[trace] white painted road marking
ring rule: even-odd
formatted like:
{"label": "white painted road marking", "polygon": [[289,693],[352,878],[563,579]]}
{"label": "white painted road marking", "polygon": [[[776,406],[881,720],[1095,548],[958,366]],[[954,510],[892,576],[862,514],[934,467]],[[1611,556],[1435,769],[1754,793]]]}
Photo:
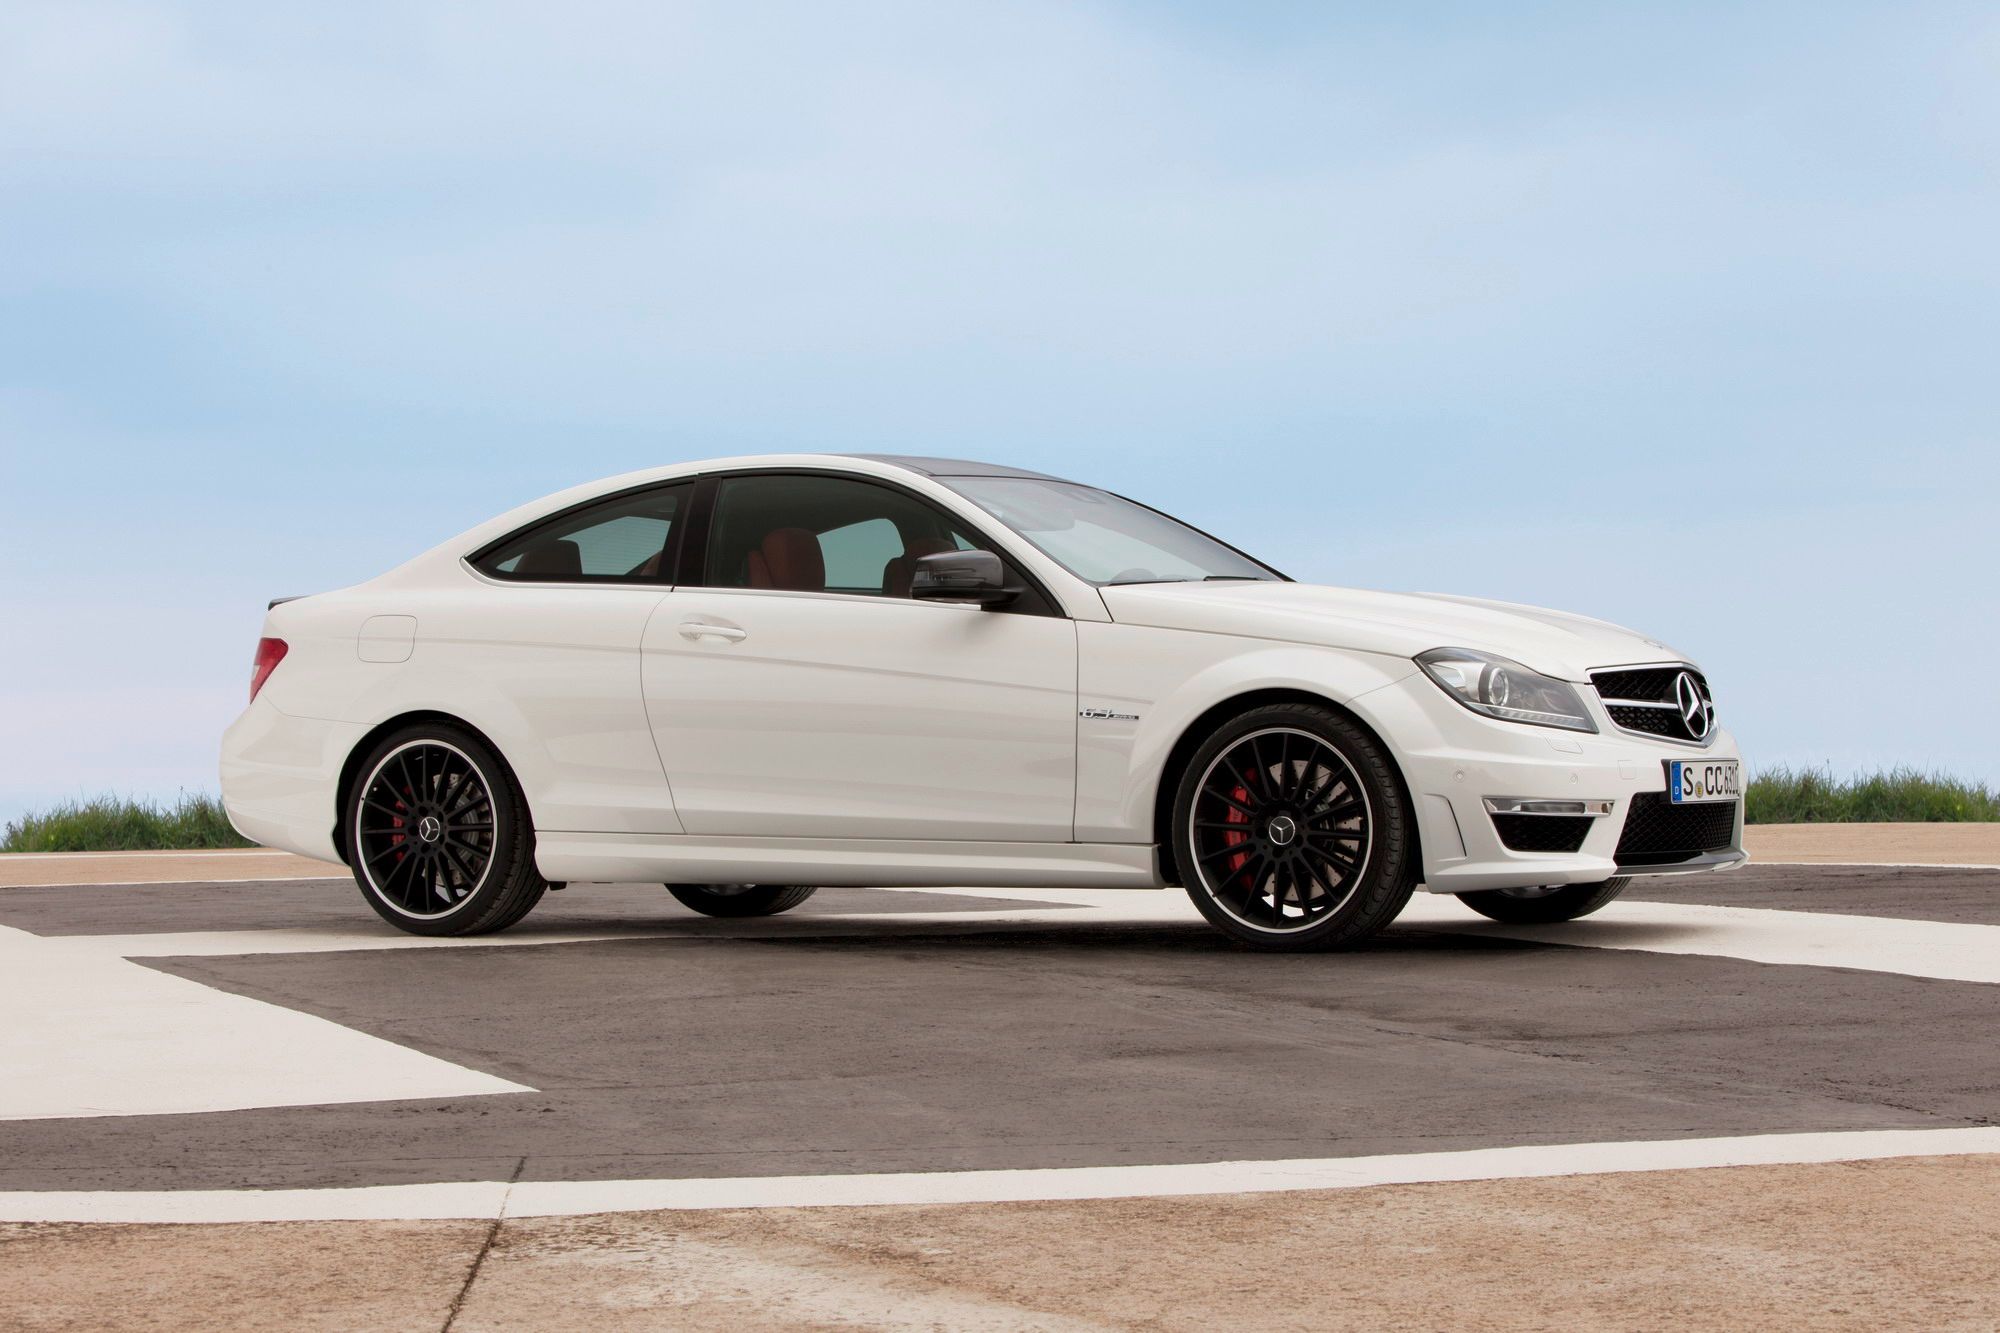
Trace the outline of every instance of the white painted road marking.
{"label": "white painted road marking", "polygon": [[291,875],[264,874],[255,876],[217,877],[186,881],[135,880],[131,881],[97,881],[0,885],[0,895],[12,890],[27,890],[57,888],[97,889],[104,888],[149,888],[220,885],[318,883],[333,881],[342,884],[352,883],[345,877],[334,877],[323,874]]}
{"label": "white painted road marking", "polygon": [[[154,860],[284,857],[297,859],[294,854],[261,847],[237,847],[231,848],[151,850],[122,850],[71,852],[15,852],[6,854],[6,861],[89,861],[119,859]],[[325,873],[344,877],[348,872],[344,865],[329,862]]]}
{"label": "white painted road marking", "polygon": [[[337,952],[507,948],[673,937],[669,931],[642,927],[510,933],[459,938],[405,935],[382,927],[344,926],[67,937],[124,958],[220,957]],[[682,936],[689,942],[699,942],[698,937]]]}
{"label": "white painted road marking", "polygon": [[665,1180],[470,1182],[326,1189],[0,1192],[0,1222],[192,1223],[545,1217],[645,1211],[958,1204],[1264,1193],[1365,1188],[1384,1185],[1650,1172],[1752,1165],[1787,1165],[2000,1153],[2000,1127],[1757,1135],[1700,1139],[1552,1145],[1364,1157],[1022,1170]]}
{"label": "white painted road marking", "polygon": [[168,1114],[351,1102],[446,1098],[530,1091],[521,1085],[468,1069],[314,1016],[219,990],[127,961],[91,937],[39,937],[0,926],[0,1116],[0,1120]]}

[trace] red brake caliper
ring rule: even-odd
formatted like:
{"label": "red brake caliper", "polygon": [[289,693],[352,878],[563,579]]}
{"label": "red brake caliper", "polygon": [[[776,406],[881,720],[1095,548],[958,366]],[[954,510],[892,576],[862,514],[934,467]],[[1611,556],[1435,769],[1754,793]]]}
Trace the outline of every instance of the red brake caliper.
{"label": "red brake caliper", "polygon": [[[1245,831],[1225,830],[1222,836],[1226,846],[1238,846],[1250,842],[1247,827],[1250,823],[1250,817],[1234,805],[1226,810],[1224,823],[1245,825]],[[1225,858],[1228,874],[1232,876],[1244,868],[1250,856],[1246,850]],[[1247,806],[1250,795],[1244,786],[1238,785],[1231,793],[1232,800]]]}
{"label": "red brake caliper", "polygon": [[[391,835],[391,845],[402,849],[408,835],[404,832],[397,832]],[[392,817],[391,823],[392,828],[400,830],[405,828],[405,820],[401,817]],[[397,808],[407,813],[410,807],[404,800],[398,800],[396,804]],[[407,856],[407,850],[399,850],[395,859],[399,865]],[[405,793],[412,798],[414,793]]]}

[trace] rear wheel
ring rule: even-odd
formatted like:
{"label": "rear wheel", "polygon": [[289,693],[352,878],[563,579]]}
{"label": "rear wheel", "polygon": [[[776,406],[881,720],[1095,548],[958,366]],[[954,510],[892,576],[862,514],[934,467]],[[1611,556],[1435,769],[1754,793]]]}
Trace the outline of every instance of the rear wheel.
{"label": "rear wheel", "polygon": [[703,914],[716,917],[735,918],[775,915],[796,907],[814,894],[817,887],[807,886],[732,885],[669,885],[664,886],[683,905]]}
{"label": "rear wheel", "polygon": [[1222,727],[1195,752],[1179,784],[1173,819],[1175,860],[1191,900],[1212,924],[1243,943],[1272,950],[1321,950],[1355,946],[1386,926],[1407,903],[1416,879],[1414,826],[1391,760],[1374,739],[1343,715],[1325,707],[1281,703],[1252,710]]}
{"label": "rear wheel", "polygon": [[1597,911],[1615,899],[1630,884],[1630,877],[1616,877],[1599,883],[1490,890],[1457,895],[1468,907],[1497,921],[1516,924],[1544,924],[1573,920]]}
{"label": "rear wheel", "polygon": [[475,935],[506,929],[527,914],[548,886],[534,867],[534,837],[525,801],[502,761],[488,746],[465,730],[443,724],[426,724],[394,732],[371,749],[349,798],[345,828],[349,862],[366,901],[385,920],[408,933],[431,936]]}

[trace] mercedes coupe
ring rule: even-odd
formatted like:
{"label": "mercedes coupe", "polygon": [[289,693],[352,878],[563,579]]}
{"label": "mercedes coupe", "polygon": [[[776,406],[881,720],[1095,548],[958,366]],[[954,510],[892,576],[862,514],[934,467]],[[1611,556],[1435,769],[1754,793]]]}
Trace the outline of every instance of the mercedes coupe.
{"label": "mercedes coupe", "polygon": [[794,455],[719,460],[621,476],[553,495],[497,517],[360,586],[273,603],[256,652],[248,707],[225,734],[221,770],[228,816],[248,839],[348,866],[368,904],[393,926],[426,936],[489,933],[518,921],[552,885],[654,881],[694,910],[725,917],[776,914],[827,885],[1184,888],[1207,920],[1241,942],[1275,950],[1353,946],[1392,921],[1418,886],[1510,923],[1566,921],[1603,907],[1637,875],[1728,869],[1743,863],[1739,756],[1697,664],[1663,644],[1595,619],[1488,601],[1308,585],[1176,519],[1103,489],[1013,468],[933,458]]}

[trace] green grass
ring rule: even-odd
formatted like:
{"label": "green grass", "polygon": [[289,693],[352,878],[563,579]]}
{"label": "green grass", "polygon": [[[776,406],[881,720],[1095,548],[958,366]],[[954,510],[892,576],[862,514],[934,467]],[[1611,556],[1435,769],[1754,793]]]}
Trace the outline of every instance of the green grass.
{"label": "green grass", "polygon": [[54,852],[228,848],[252,846],[231,828],[218,798],[204,794],[183,794],[171,806],[107,796],[63,803],[43,812],[26,814],[8,823],[0,843],[0,852]]}
{"label": "green grass", "polygon": [[1837,780],[1829,770],[1775,768],[1756,774],[1746,787],[1746,823],[1883,822],[2000,822],[2000,795],[1985,787],[1940,774],[1928,774],[1906,767]]}

